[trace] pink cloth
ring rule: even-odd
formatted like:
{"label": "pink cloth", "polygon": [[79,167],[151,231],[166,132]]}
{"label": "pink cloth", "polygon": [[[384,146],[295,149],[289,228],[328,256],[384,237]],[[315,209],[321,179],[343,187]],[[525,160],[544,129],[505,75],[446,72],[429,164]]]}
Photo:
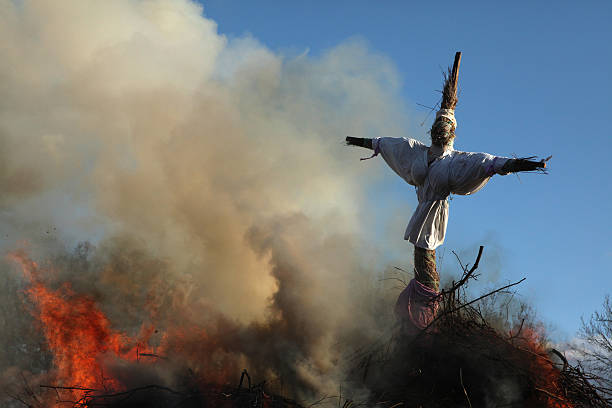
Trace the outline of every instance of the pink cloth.
{"label": "pink cloth", "polygon": [[395,308],[395,313],[397,317],[403,320],[407,319],[418,329],[423,330],[432,322],[436,315],[439,305],[438,297],[439,293],[422,284],[415,279],[412,279],[406,288],[399,295]]}

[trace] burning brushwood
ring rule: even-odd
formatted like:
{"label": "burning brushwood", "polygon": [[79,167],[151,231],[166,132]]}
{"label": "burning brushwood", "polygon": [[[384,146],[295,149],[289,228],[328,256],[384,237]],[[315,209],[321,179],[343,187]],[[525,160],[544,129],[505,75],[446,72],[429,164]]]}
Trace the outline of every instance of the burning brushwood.
{"label": "burning brushwood", "polygon": [[372,392],[364,406],[388,407],[413,406],[434,407],[497,406],[559,408],[591,407],[600,408],[609,407],[612,401],[606,398],[606,390],[599,387],[592,373],[585,372],[580,366],[573,366],[559,351],[548,348],[543,334],[534,324],[523,319],[515,329],[506,334],[493,328],[477,303],[521,283],[524,279],[496,289],[474,299],[469,299],[467,288],[473,277],[484,247],[480,247],[477,259],[472,269],[460,263],[464,273],[460,280],[441,292],[438,299],[440,310],[437,316],[427,327],[416,335],[400,330],[386,341],[379,342],[353,355],[353,376],[356,382],[363,384]]}
{"label": "burning brushwood", "polygon": [[[609,394],[598,385],[596,377],[579,366],[574,366],[560,353],[550,350],[536,326],[526,317],[518,324],[504,324],[502,330],[497,329],[487,320],[489,315],[481,308],[483,300],[506,292],[522,280],[500,287],[481,296],[470,297],[466,287],[478,276],[477,271],[484,248],[480,247],[472,267],[459,261],[463,273],[460,279],[439,292],[437,300],[440,310],[435,319],[415,336],[400,330],[394,332],[390,340],[363,347],[353,353],[351,358],[342,359],[350,378],[340,379],[342,387],[348,380],[356,384],[354,388],[368,390],[364,401],[342,391],[337,395],[313,396],[314,404],[301,404],[283,396],[282,387],[276,395],[270,382],[253,381],[257,374],[252,376],[245,370],[230,383],[210,380],[186,367],[176,374],[172,382],[166,382],[164,378],[146,375],[136,382],[125,383],[108,372],[97,370],[84,377],[56,375],[45,379],[54,385],[32,386],[43,380],[23,377],[22,391],[12,390],[9,395],[15,403],[9,407],[49,408],[54,407],[108,407],[188,408],[195,407],[238,408],[295,408],[310,406],[374,407],[422,406],[427,407],[503,406],[532,407],[589,407],[602,408],[610,405]],[[169,360],[154,353],[143,353],[136,347],[137,356],[156,357],[133,361],[143,375],[155,367],[162,373],[167,372]],[[38,275],[34,265],[22,260],[32,276]],[[97,368],[87,360],[78,360],[86,369]],[[254,366],[254,372],[265,371]],[[77,337],[85,340],[85,333]]]}
{"label": "burning brushwood", "polygon": [[445,79],[440,107],[430,131],[432,144],[427,146],[416,140],[407,138],[379,137],[372,140],[347,136],[346,143],[375,150],[371,158],[380,154],[389,166],[408,183],[416,187],[419,204],[411,218],[403,238],[414,244],[414,277],[399,297],[396,307],[397,315],[418,330],[422,330],[430,324],[438,310],[439,286],[440,280],[436,265],[435,249],[444,242],[448,218],[449,205],[448,198],[451,194],[469,195],[478,192],[496,174],[504,175],[524,171],[545,171],[547,160],[535,161],[530,158],[517,159],[495,156],[485,153],[473,153],[454,150],[455,130],[457,126],[455,114],[461,53],[457,51],[453,65]]}
{"label": "burning brushwood", "polygon": [[[41,385],[41,389],[52,390],[57,395],[56,404],[77,408],[98,407],[108,408],[133,407],[164,408],[168,407],[179,408],[213,407],[240,408],[300,408],[299,404],[293,400],[269,394],[264,391],[265,382],[252,386],[250,376],[245,369],[241,375],[239,384],[237,388],[216,386],[198,387],[186,390],[177,390],[164,386],[153,384],[116,392],[74,386],[70,387],[47,385]],[[26,406],[30,405],[22,401]],[[248,381],[244,381],[245,377]]]}

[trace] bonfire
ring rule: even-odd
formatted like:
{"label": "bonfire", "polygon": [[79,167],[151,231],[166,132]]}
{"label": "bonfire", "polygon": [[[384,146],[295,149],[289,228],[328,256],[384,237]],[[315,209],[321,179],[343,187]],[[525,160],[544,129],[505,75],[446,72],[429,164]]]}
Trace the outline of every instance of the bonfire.
{"label": "bonfire", "polygon": [[[610,402],[581,368],[571,365],[560,352],[549,348],[543,332],[536,325],[523,319],[517,326],[504,332],[494,329],[479,306],[484,299],[507,291],[524,280],[514,282],[472,299],[468,299],[470,281],[479,277],[476,272],[483,250],[482,246],[473,266],[463,265],[463,277],[440,292],[440,312],[427,328],[415,334],[398,323],[390,337],[353,352],[347,362],[351,368],[345,381],[345,395],[315,397],[314,401],[298,401],[271,392],[264,378],[254,382],[246,369],[216,377],[213,372],[201,373],[185,370],[175,388],[156,382],[131,388],[126,378],[133,374],[155,376],[148,373],[170,370],[164,343],[153,352],[146,345],[151,332],[146,330],[137,338],[130,338],[113,330],[111,323],[91,299],[75,293],[66,285],[56,290],[45,287],[40,278],[41,268],[23,253],[13,254],[29,283],[25,293],[37,308],[33,312],[38,318],[49,348],[53,355],[54,374],[43,380],[23,377],[20,388],[10,390],[12,405],[41,408],[60,407],[260,407],[281,408],[318,406],[369,407],[607,407]],[[121,362],[113,372],[104,372],[102,361],[111,358]],[[351,393],[350,389],[368,391]]]}

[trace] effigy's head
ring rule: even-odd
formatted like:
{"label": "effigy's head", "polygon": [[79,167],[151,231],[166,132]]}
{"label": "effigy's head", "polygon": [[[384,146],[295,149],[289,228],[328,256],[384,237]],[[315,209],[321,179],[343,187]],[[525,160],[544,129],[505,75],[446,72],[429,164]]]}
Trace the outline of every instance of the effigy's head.
{"label": "effigy's head", "polygon": [[440,109],[436,115],[436,119],[433,124],[430,133],[431,134],[432,144],[442,147],[444,147],[452,144],[455,137],[455,131],[457,123],[455,118],[453,109]]}

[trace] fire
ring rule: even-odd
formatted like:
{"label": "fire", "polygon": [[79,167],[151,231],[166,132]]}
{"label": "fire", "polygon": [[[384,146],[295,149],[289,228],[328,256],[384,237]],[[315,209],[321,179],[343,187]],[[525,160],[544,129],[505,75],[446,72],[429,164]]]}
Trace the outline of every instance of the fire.
{"label": "fire", "polygon": [[34,306],[31,312],[37,320],[53,358],[55,385],[73,388],[73,397],[82,401],[92,391],[117,392],[126,390],[125,385],[103,368],[105,359],[117,359],[136,364],[153,364],[156,360],[152,356],[162,356],[172,350],[173,358],[199,362],[208,369],[202,370],[198,378],[203,383],[225,384],[228,378],[234,378],[239,368],[230,354],[222,351],[223,347],[216,336],[208,336],[206,331],[200,327],[183,327],[179,324],[175,327],[170,327],[160,334],[161,341],[154,353],[149,352],[148,342],[156,330],[151,326],[143,326],[137,337],[132,337],[113,329],[112,323],[99,307],[95,300],[89,296],[75,292],[68,281],[56,290],[50,288],[42,281],[43,274],[51,271],[42,268],[21,251],[9,254],[9,258],[19,264],[28,284],[24,292]]}
{"label": "fire", "polygon": [[108,353],[130,360],[136,359],[135,340],[113,330],[109,320],[90,297],[75,293],[67,282],[58,290],[50,290],[41,282],[41,270],[36,262],[32,261],[22,252],[9,255],[13,260],[19,263],[25,276],[29,283],[25,293],[35,306],[34,314],[40,324],[50,350],[54,357],[53,361],[57,372],[57,379],[66,386],[77,386],[85,388],[99,389],[103,387],[117,389],[121,386],[112,378],[105,377],[101,360]]}
{"label": "fire", "polygon": [[560,382],[561,378],[559,369],[555,367],[549,358],[545,341],[542,332],[536,328],[527,326],[522,328],[519,337],[522,349],[530,353],[532,358],[530,366],[532,377],[536,379],[534,386],[538,394],[537,396],[539,401],[544,401],[549,408],[571,408],[574,406],[564,399],[562,389]]}
{"label": "fire", "polygon": [[[75,292],[69,283],[65,283],[56,290],[44,285],[43,274],[49,271],[41,267],[22,251],[10,254],[10,258],[19,264],[28,284],[24,292],[34,306],[32,313],[39,323],[49,349],[53,355],[54,372],[56,385],[88,389],[74,391],[75,399],[85,401],[92,396],[90,391],[124,391],[126,387],[120,381],[104,370],[106,358],[120,359],[127,362],[140,363],[139,355],[156,356],[143,351],[150,349],[146,344],[155,330],[152,326],[143,327],[139,336],[131,337],[112,328],[112,323],[92,297]],[[239,371],[241,362],[231,353],[231,345],[226,337],[215,334],[210,335],[201,327],[187,327],[180,323],[175,327],[166,327],[161,337],[157,350],[159,354],[172,354],[173,359],[184,360],[194,365],[194,371],[190,370],[191,376],[202,385],[223,385]],[[510,337],[514,347],[512,352],[520,361],[520,366],[530,380],[530,393],[526,397],[533,406],[546,406],[550,408],[573,408],[564,395],[561,371],[550,361],[543,332],[536,327],[521,325]],[[144,363],[155,362],[147,358]]]}

